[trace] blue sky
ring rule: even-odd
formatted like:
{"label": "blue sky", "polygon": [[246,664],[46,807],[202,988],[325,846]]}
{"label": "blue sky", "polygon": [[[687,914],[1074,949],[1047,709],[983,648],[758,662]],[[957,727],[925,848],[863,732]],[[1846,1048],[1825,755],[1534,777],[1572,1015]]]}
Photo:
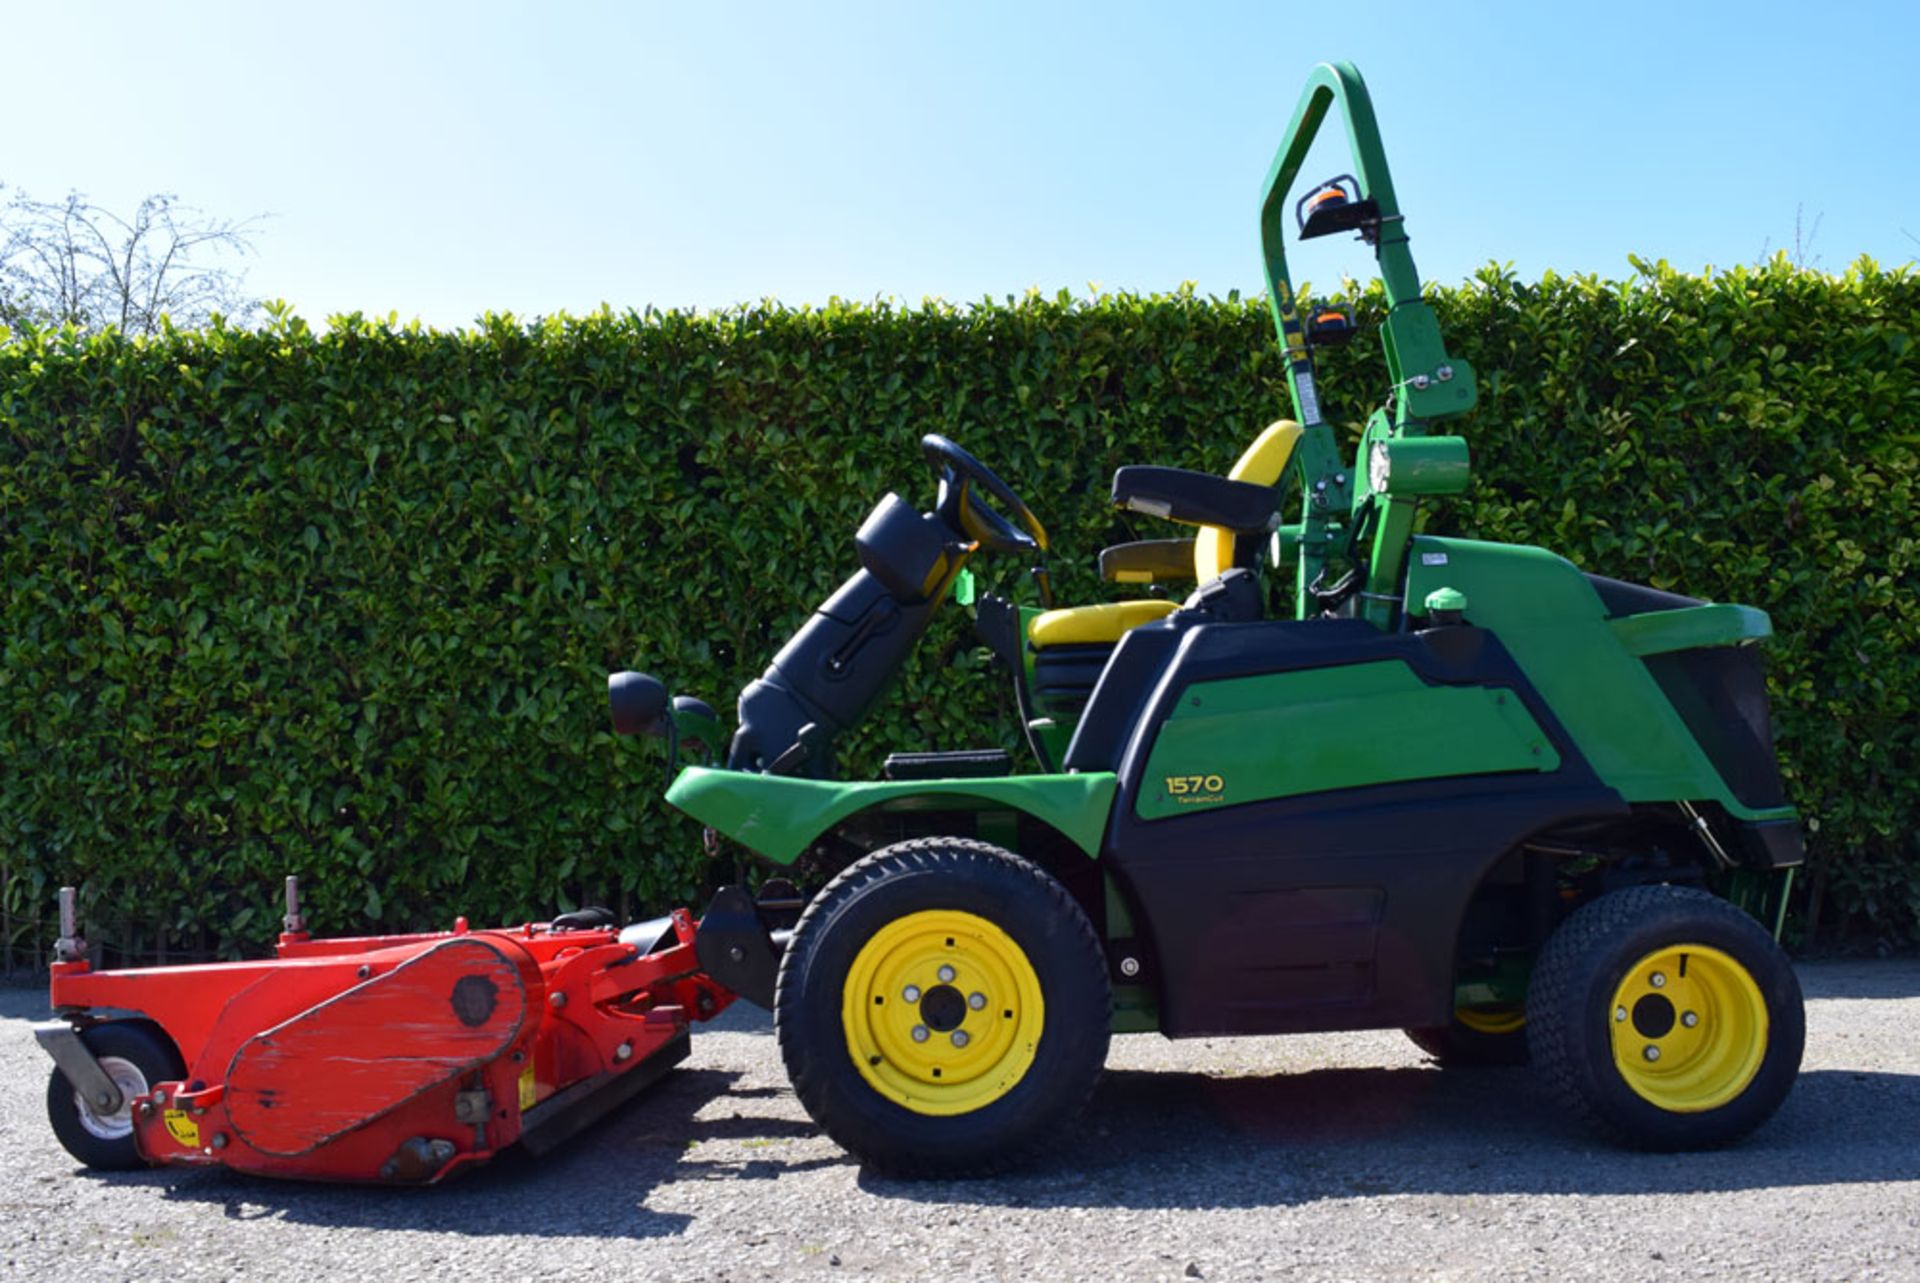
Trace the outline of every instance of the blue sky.
{"label": "blue sky", "polygon": [[[1810,252],[1830,271],[1866,252],[1889,264],[1920,255],[1918,5],[1721,3],[1495,4],[1278,3],[656,4],[104,4],[0,1],[10,113],[0,181],[48,198],[76,188],[117,209],[159,189],[226,216],[265,213],[248,285],[314,319],[355,309],[460,326],[488,309],[535,314],[597,306],[715,307],[770,296],[794,305],[839,296],[970,299],[1041,289],[1253,291],[1260,281],[1254,218],[1259,185],[1309,68],[1332,57],[1356,61],[1372,89],[1417,259],[1426,279],[1455,282],[1492,259],[1534,278],[1547,268],[1627,276],[1630,252],[1692,268],[1750,262],[1821,219]],[[1343,237],[1295,258],[1296,279],[1370,274],[1371,260]],[[1345,153],[1321,147],[1307,172],[1347,169]]]}

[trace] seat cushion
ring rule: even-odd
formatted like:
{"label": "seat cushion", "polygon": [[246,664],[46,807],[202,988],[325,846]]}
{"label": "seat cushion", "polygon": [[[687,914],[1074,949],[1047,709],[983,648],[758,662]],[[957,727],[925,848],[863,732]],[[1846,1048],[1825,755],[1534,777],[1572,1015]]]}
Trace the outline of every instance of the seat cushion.
{"label": "seat cushion", "polygon": [[1166,617],[1178,608],[1177,601],[1141,599],[1051,610],[1034,617],[1028,628],[1028,642],[1036,648],[1058,645],[1114,643],[1129,629]]}

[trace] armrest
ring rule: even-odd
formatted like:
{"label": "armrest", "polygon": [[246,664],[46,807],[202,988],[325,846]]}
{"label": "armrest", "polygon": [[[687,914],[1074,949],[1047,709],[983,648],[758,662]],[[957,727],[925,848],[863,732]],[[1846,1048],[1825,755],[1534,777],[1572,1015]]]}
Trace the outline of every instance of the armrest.
{"label": "armrest", "polygon": [[1270,528],[1279,502],[1279,488],[1229,480],[1206,473],[1159,466],[1131,466],[1119,468],[1113,477],[1112,498],[1116,506],[1186,524],[1216,526],[1235,532],[1263,532]]}
{"label": "armrest", "polygon": [[1176,581],[1191,581],[1194,577],[1194,542],[1191,538],[1130,542],[1105,548],[1099,555],[1100,577],[1105,581],[1135,584]]}

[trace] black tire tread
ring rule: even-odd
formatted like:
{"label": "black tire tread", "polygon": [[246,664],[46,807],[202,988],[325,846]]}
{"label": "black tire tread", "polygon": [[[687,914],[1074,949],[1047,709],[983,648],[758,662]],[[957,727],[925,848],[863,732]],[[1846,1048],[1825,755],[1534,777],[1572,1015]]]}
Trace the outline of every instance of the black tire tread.
{"label": "black tire tread", "polygon": [[[137,1170],[148,1166],[132,1136],[110,1140],[91,1135],[80,1123],[73,1088],[63,1072],[56,1067],[50,1073],[47,1092],[48,1122],[62,1146],[74,1159],[95,1170]],[[184,1078],[185,1065],[171,1039],[156,1025],[146,1020],[129,1019],[105,1022],[82,1030],[81,1038],[96,1057],[118,1057],[136,1063],[147,1077],[149,1087]]]}
{"label": "black tire tread", "polygon": [[[1769,951],[1779,947],[1751,916],[1720,897],[1699,889],[1652,883],[1607,893],[1575,910],[1553,933],[1535,961],[1529,988],[1527,1036],[1532,1061],[1552,1098],[1568,1115],[1609,1141],[1633,1148],[1662,1151],[1719,1147],[1737,1141],[1771,1116],[1771,1107],[1737,1128],[1726,1130],[1704,1144],[1632,1131],[1602,1113],[1581,1085],[1574,1053],[1567,1041],[1569,1022],[1582,1016],[1576,996],[1587,971],[1615,943],[1640,929],[1652,917],[1677,911],[1719,919]],[[1792,1027],[1780,1033],[1795,1041],[1786,1049],[1797,1072],[1805,1028],[1797,1009]],[[1793,999],[1799,1003],[1798,983],[1793,980]]]}
{"label": "black tire tread", "polygon": [[[990,862],[1012,869],[1031,881],[1056,921],[1067,924],[1076,937],[1074,944],[1098,962],[1101,979],[1106,980],[1105,954],[1084,911],[1064,886],[1037,865],[1005,849],[974,839],[954,837],[912,839],[873,851],[840,872],[807,904],[794,930],[794,941],[805,939],[810,923],[830,915],[837,907],[880,879],[905,871],[932,873],[955,870],[966,862]],[[1077,1097],[1060,1110],[1050,1125],[1016,1148],[960,1163],[941,1159],[862,1156],[865,1165],[882,1174],[909,1179],[959,1178],[968,1179],[995,1176],[1031,1163],[1050,1150],[1087,1107],[1100,1075],[1090,1073]],[[819,1057],[797,1063],[783,1039],[781,1049],[792,1087],[815,1120],[832,1130],[820,1113],[830,1098],[822,1079],[828,1068]],[[776,986],[776,1028],[795,988],[787,982],[799,951],[791,946],[782,955]],[[1100,1059],[1104,1063],[1111,1001],[1098,1012]]]}

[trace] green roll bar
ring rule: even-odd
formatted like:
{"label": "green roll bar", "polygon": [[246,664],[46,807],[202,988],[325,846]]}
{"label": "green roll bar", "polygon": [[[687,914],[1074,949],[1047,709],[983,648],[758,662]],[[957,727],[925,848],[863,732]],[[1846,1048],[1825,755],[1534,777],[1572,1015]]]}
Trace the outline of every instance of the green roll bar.
{"label": "green roll bar", "polygon": [[[1477,398],[1474,374],[1468,362],[1447,354],[1435,315],[1423,298],[1370,97],[1359,73],[1349,62],[1322,64],[1310,76],[1265,181],[1260,217],[1263,260],[1270,304],[1296,416],[1305,430],[1290,470],[1303,487],[1301,521],[1281,529],[1278,538],[1298,548],[1296,614],[1304,619],[1320,612],[1335,572],[1359,601],[1355,613],[1382,627],[1393,627],[1398,611],[1397,591],[1418,495],[1394,495],[1388,485],[1376,489],[1373,447],[1377,441],[1427,436],[1433,422],[1472,410]],[[1378,410],[1369,419],[1352,468],[1342,463],[1334,435],[1322,418],[1309,347],[1288,273],[1284,245],[1292,186],[1323,121],[1336,103],[1346,126],[1360,201],[1374,201],[1378,218],[1368,227],[1389,307],[1381,332],[1392,385],[1390,408]]]}

